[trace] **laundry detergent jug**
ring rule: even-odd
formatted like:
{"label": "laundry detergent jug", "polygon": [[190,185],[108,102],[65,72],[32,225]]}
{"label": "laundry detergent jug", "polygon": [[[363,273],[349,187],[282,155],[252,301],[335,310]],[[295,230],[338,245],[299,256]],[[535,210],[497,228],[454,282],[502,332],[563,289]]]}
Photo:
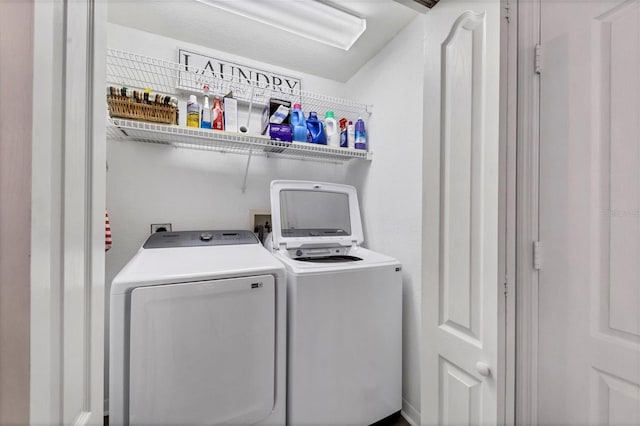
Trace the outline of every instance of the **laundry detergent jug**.
{"label": "laundry detergent jug", "polygon": [[337,121],[336,120],[333,111],[327,111],[325,115],[325,119],[324,124],[326,137],[328,145],[335,147],[340,147],[340,134]]}
{"label": "laundry detergent jug", "polygon": [[325,132],[323,123],[318,119],[316,112],[310,111],[307,120],[307,128],[311,137],[311,143],[318,144],[327,145],[327,140]]}
{"label": "laundry detergent jug", "polygon": [[306,120],[300,104],[294,104],[293,112],[292,110],[290,119],[292,128],[293,137],[293,141],[302,142],[308,142],[308,132]]}

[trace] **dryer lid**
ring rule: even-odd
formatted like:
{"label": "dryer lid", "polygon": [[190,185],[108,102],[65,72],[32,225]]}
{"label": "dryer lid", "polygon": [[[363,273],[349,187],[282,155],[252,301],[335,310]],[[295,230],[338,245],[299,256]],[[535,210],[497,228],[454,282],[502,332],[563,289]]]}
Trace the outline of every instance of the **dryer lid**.
{"label": "dryer lid", "polygon": [[288,249],[339,246],[350,246],[362,244],[364,240],[360,213],[356,190],[353,186],[328,183],[304,181],[291,181],[277,180],[271,182],[271,210],[272,214],[274,246]]}

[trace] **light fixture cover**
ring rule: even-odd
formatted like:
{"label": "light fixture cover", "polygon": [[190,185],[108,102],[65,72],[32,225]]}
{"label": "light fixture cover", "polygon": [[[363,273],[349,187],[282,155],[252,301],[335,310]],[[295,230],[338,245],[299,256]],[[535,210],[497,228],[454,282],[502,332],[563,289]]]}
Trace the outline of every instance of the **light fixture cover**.
{"label": "light fixture cover", "polygon": [[366,29],[366,20],[320,1],[312,0],[196,0],[203,3],[294,34],[338,48],[348,51]]}

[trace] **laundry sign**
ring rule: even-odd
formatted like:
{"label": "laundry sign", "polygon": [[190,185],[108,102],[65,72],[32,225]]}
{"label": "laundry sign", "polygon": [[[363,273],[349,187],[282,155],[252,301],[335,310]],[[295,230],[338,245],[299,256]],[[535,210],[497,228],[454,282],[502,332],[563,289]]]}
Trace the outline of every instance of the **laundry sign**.
{"label": "laundry sign", "polygon": [[183,90],[201,92],[204,84],[208,84],[211,92],[222,96],[232,91],[235,98],[242,100],[250,101],[252,97],[254,102],[264,104],[272,97],[278,97],[290,99],[299,98],[301,89],[301,79],[251,67],[200,54],[183,49],[178,49],[180,69],[177,88]]}

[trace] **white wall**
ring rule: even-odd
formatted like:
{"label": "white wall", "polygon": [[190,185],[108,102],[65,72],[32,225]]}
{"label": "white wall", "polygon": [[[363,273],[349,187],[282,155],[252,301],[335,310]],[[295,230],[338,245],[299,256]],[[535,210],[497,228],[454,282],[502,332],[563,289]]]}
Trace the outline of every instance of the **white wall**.
{"label": "white wall", "polygon": [[403,410],[416,424],[420,421],[420,358],[421,284],[422,175],[423,49],[423,16],[418,16],[355,75],[347,83],[349,97],[375,106],[368,126],[370,147],[374,154],[370,165],[355,164],[350,168],[349,180],[358,182],[365,232],[365,242],[368,247],[399,259],[403,266]]}
{"label": "white wall", "polygon": [[34,1],[0,2],[0,103],[0,424],[27,424],[29,420],[30,382],[30,297],[31,217],[32,127],[33,109],[31,104],[34,70],[33,64],[34,42]]}

